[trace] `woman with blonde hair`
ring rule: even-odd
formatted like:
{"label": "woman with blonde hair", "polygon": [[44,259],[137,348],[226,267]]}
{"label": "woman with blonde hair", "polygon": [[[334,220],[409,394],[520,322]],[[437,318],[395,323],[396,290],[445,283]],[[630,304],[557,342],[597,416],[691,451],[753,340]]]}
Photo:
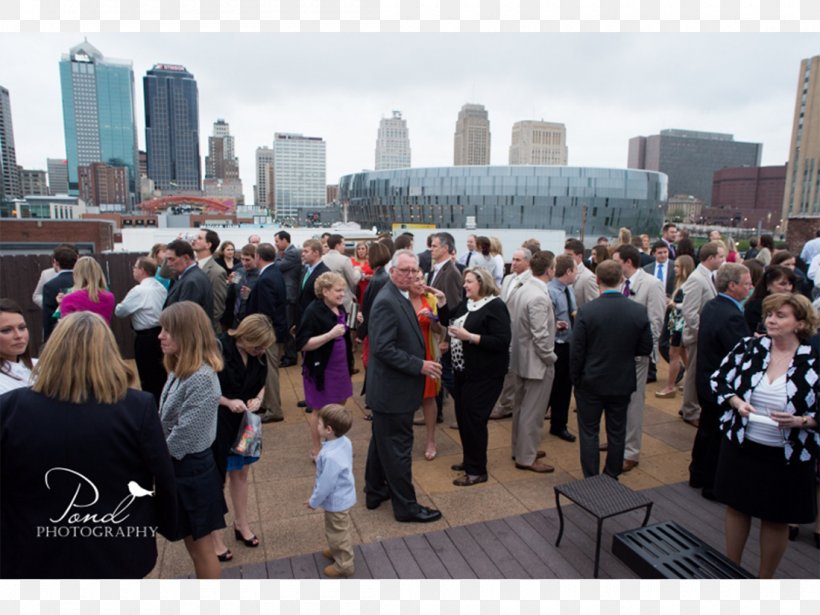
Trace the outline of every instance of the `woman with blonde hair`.
{"label": "woman with blonde hair", "polygon": [[[90,311],[67,315],[58,324],[34,368],[34,383],[31,388],[18,388],[0,397],[0,431],[3,443],[0,454],[0,578],[142,578],[154,568],[157,558],[155,529],[167,536],[174,532],[176,492],[172,467],[153,395],[134,389],[135,373],[122,358],[113,335],[103,319]],[[43,527],[55,532],[59,538],[47,539],[40,533]],[[75,514],[96,520],[74,522],[69,515]],[[133,529],[140,533],[124,534]]]}
{"label": "woman with blonde hair", "polygon": [[[231,453],[246,412],[255,412],[259,410],[263,399],[267,368],[265,351],[275,343],[276,339],[271,322],[264,314],[253,314],[244,318],[236,329],[230,330],[219,336],[225,368],[218,374],[221,390],[217,422],[217,435],[212,447],[214,459],[224,484],[227,474],[234,518],[233,526],[235,539],[251,549],[259,546],[259,540],[250,529],[247,510],[249,466],[260,458]],[[225,544],[221,530],[212,532],[216,554],[224,561],[232,560],[232,555]]]}
{"label": "woman with blonde hair", "polygon": [[495,263],[495,272],[494,277],[496,284],[500,286],[504,276],[505,268],[505,264],[503,256],[502,244],[499,238],[495,237],[490,237],[490,253]]}
{"label": "woman with blonde hair", "polygon": [[351,259],[352,265],[361,269],[362,276],[358,284],[356,299],[360,306],[363,302],[365,293],[370,280],[373,276],[374,272],[369,263],[369,246],[367,242],[363,241],[359,241],[356,245],[354,255]]}
{"label": "woman with blonde hair", "polygon": [[671,298],[667,303],[667,309],[666,322],[669,333],[669,365],[667,386],[660,390],[655,392],[655,396],[659,398],[674,398],[676,394],[676,381],[681,369],[685,368],[688,362],[686,349],[682,342],[682,334],[684,326],[684,322],[682,309],[683,295],[682,287],[695,268],[694,260],[689,255],[681,255],[673,261],[675,280],[675,287]]}
{"label": "woman with blonde hair", "polygon": [[632,237],[631,230],[626,227],[621,227],[616,241],[613,246],[610,247],[610,254],[614,253],[615,249],[622,245],[631,245],[632,241]]}
{"label": "woman with blonde hair", "polygon": [[220,575],[219,561],[215,555],[211,532],[225,527],[224,515],[227,511],[220,479],[211,449],[216,435],[218,409],[221,392],[217,373],[224,365],[214,336],[210,318],[199,304],[183,301],[167,306],[160,315],[161,331],[159,335],[168,377],[160,399],[160,417],[168,448],[172,457],[177,486],[177,529],[169,540],[183,540],[194,565],[197,578],[217,579]]}
{"label": "woman with blonde hair", "polygon": [[73,270],[74,290],[62,297],[58,296],[60,315],[64,317],[69,314],[80,311],[89,311],[97,314],[104,318],[110,325],[116,301],[114,295],[106,289],[107,285],[103,271],[98,262],[90,256],[83,256],[77,260]]}

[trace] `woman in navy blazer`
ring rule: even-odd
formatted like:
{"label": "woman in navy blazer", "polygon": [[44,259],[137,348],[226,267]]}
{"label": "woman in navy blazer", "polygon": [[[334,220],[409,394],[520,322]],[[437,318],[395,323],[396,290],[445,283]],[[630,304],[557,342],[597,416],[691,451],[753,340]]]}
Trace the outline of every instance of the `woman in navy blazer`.
{"label": "woman in navy blazer", "polygon": [[32,388],[15,389],[0,398],[0,578],[142,578],[154,568],[157,558],[156,531],[169,535],[175,529],[176,495],[173,470],[153,395],[130,388],[135,378],[133,370],[122,360],[111,330],[101,317],[90,312],[77,312],[60,320],[34,369],[35,382]]}

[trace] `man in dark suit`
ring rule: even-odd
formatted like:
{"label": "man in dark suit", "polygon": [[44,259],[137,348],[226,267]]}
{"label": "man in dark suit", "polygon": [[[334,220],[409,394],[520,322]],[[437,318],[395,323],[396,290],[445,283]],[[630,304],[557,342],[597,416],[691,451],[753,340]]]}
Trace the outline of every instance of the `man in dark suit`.
{"label": "man in dark suit", "polygon": [[178,239],[167,244],[167,264],[176,273],[176,278],[170,289],[165,302],[164,307],[183,301],[191,301],[201,306],[211,319],[213,312],[213,287],[207,275],[198,267],[191,244],[184,240]]}
{"label": "man in dark suit", "polygon": [[418,505],[412,479],[413,414],[422,403],[425,376],[440,378],[442,368],[437,362],[425,360],[425,344],[415,312],[407,294],[419,270],[417,257],[409,249],[395,252],[392,262],[391,279],[377,295],[369,316],[368,331],[370,343],[366,399],[373,412],[372,435],[368,451],[365,474],[366,507],[374,510],[386,499],[391,498],[395,518],[401,522],[429,522],[441,519],[441,512]]}
{"label": "man in dark suit", "polygon": [[666,223],[662,228],[661,240],[665,243],[669,251],[669,256],[670,260],[674,260],[676,257],[676,249],[674,244],[677,240],[678,236],[678,231],[676,225],[673,223]]}
{"label": "man in dark suit", "polygon": [[47,341],[57,323],[53,315],[58,308],[57,295],[74,286],[73,268],[78,258],[78,252],[72,247],[64,245],[54,249],[52,257],[52,264],[57,274],[43,286],[43,301],[42,306],[43,312],[43,344]]}
{"label": "man in dark suit", "polygon": [[432,268],[432,253],[431,251],[432,241],[434,234],[427,235],[426,245],[426,249],[422,252],[418,254],[419,267],[426,277],[430,272]]}
{"label": "man in dark suit", "polygon": [[667,297],[671,297],[675,286],[675,281],[674,264],[669,257],[669,250],[668,246],[663,240],[659,240],[652,245],[651,254],[655,260],[651,263],[643,267],[644,271],[657,278],[663,283]]}
{"label": "man in dark suit", "polygon": [[266,351],[267,365],[267,374],[263,404],[262,423],[283,421],[279,381],[279,366],[285,340],[288,335],[286,311],[286,295],[285,284],[280,271],[274,265],[276,257],[276,248],[268,243],[262,243],[257,247],[256,260],[260,273],[256,284],[249,294],[246,315],[261,313],[268,317],[272,322],[277,342]]}
{"label": "man in dark suit", "polygon": [[631,395],[637,388],[635,357],[649,355],[652,351],[652,335],[646,307],[625,297],[619,288],[623,278],[622,265],[612,259],[597,265],[596,274],[601,296],[581,307],[575,320],[570,350],[570,374],[575,390],[582,470],[585,478],[599,474],[599,436],[601,413],[606,414],[607,454],[604,473],[615,478],[621,473],[624,461],[627,410]]}
{"label": "man in dark suit", "polygon": [[696,371],[695,375],[698,401],[701,407],[700,419],[692,451],[692,461],[689,467],[690,475],[690,486],[703,489],[702,495],[713,500],[712,490],[721,441],[720,418],[724,410],[719,406],[710,384],[711,375],[717,370],[723,359],[740,340],[751,335],[740,302],[747,297],[752,285],[750,272],[743,264],[725,263],[715,273],[715,285],[718,293],[716,297],[706,302],[701,313],[698,334]]}
{"label": "man in dark suit", "polygon": [[297,327],[301,319],[301,315],[304,311],[317,297],[315,293],[315,281],[321,274],[331,271],[322,259],[322,252],[323,248],[320,240],[310,239],[304,242],[301,254],[301,258],[304,265],[301,272],[299,282],[299,293],[297,298],[295,319],[293,325]]}
{"label": "man in dark suit", "polygon": [[[287,312],[287,326],[289,331],[295,325],[296,307],[299,291],[301,264],[300,250],[291,244],[291,236],[287,231],[281,230],[274,235],[274,242],[277,249],[277,254],[275,265],[280,271],[284,279],[286,292]],[[297,360],[296,351],[293,346],[293,337],[289,334],[285,341],[284,354],[281,363],[282,368],[296,364]]]}

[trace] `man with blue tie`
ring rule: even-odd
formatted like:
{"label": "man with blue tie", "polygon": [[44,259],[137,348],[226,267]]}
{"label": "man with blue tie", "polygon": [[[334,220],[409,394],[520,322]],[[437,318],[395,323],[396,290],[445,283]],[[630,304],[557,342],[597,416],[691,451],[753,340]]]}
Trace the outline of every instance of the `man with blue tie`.
{"label": "man with blue tie", "polygon": [[657,278],[661,281],[664,286],[667,297],[671,297],[675,286],[675,276],[673,263],[670,259],[670,255],[669,246],[662,240],[658,240],[652,247],[651,254],[655,259],[655,261],[643,267],[644,271]]}

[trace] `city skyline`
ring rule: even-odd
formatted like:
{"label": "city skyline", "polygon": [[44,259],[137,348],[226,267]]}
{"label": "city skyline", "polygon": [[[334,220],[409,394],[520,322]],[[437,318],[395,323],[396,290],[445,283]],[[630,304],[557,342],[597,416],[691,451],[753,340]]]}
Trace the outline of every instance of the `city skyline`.
{"label": "city skyline", "polygon": [[[320,136],[327,144],[327,183],[336,183],[341,175],[373,168],[373,135],[381,118],[400,108],[413,135],[413,166],[451,166],[453,125],[464,103],[483,104],[491,116],[493,134],[491,161],[506,162],[512,125],[517,121],[542,119],[566,124],[573,165],[626,168],[629,137],[672,128],[733,133],[738,140],[763,143],[762,165],[784,164],[788,157],[796,81],[801,60],[819,54],[820,38],[817,34],[685,35],[334,35],[227,35],[92,34],[88,40],[107,57],[132,61],[135,75],[142,75],[156,63],[182,64],[195,74],[200,88],[200,121],[207,125],[221,117],[231,124],[242,181],[248,186],[255,182],[255,148],[272,143],[275,132],[293,132]],[[82,41],[82,34],[6,34],[0,42],[3,52],[26,55],[27,62],[5,66],[2,85],[10,90],[18,164],[28,169],[46,169],[46,159],[64,155],[58,65],[61,53]],[[137,131],[140,149],[144,150],[145,111],[137,105]],[[207,131],[200,132],[200,151],[207,151]],[[136,100],[143,100],[142,85],[138,78]]]}

